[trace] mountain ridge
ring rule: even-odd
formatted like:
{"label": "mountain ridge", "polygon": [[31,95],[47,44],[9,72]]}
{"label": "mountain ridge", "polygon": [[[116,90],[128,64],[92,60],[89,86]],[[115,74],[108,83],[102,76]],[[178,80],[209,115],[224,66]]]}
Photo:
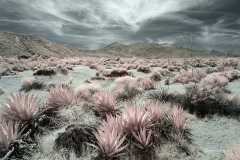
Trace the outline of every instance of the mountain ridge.
{"label": "mountain ridge", "polygon": [[115,42],[110,44],[105,47],[99,49],[93,50],[84,50],[71,46],[67,44],[59,44],[55,42],[46,39],[40,36],[29,34],[22,34],[0,30],[0,56],[24,56],[39,55],[51,57],[52,56],[62,57],[69,56],[95,56],[131,57],[136,57],[162,58],[180,57],[193,57],[191,56],[204,57],[226,56],[240,57],[240,51],[233,51],[223,52],[214,50],[210,51],[202,51],[192,50],[189,48],[183,48],[185,47],[169,44],[161,44],[155,43],[139,42],[127,45]]}

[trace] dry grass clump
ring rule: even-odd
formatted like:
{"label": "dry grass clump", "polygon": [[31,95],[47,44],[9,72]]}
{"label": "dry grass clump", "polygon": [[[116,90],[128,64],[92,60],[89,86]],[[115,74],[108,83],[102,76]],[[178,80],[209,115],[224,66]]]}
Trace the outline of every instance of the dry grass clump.
{"label": "dry grass clump", "polygon": [[138,82],[139,89],[140,88],[143,90],[150,90],[155,89],[154,81],[149,77],[144,77],[146,78],[141,78]]}
{"label": "dry grass clump", "polygon": [[174,102],[176,98],[176,97],[173,93],[169,93],[169,92],[168,88],[163,87],[159,86],[154,90],[152,90],[148,93],[147,97],[152,100],[163,102]]}
{"label": "dry grass clump", "polygon": [[93,83],[89,83],[91,84],[83,84],[79,86],[75,89],[75,96],[76,98],[81,100],[90,101],[92,100],[92,96],[96,93],[100,92],[102,89],[102,88],[99,84]]}
{"label": "dry grass clump", "polygon": [[101,71],[101,74],[106,77],[118,77],[129,76],[133,73],[127,71],[125,68],[116,68],[112,69],[106,69]]}
{"label": "dry grass clump", "polygon": [[25,91],[27,92],[33,89],[38,90],[42,89],[46,86],[41,82],[38,82],[36,78],[34,77],[27,77],[23,78],[22,82],[22,86],[20,90],[21,91]]}
{"label": "dry grass clump", "polygon": [[142,90],[138,85],[137,79],[129,76],[125,76],[125,77],[116,78],[114,81],[114,90],[116,94],[116,98],[120,100],[125,100],[134,98],[136,95],[142,92]]}
{"label": "dry grass clump", "polygon": [[203,71],[199,72],[197,72],[190,70],[186,71],[184,70],[174,76],[172,79],[172,83],[181,83],[186,84],[190,82],[198,82],[202,79],[207,76],[207,73]]}

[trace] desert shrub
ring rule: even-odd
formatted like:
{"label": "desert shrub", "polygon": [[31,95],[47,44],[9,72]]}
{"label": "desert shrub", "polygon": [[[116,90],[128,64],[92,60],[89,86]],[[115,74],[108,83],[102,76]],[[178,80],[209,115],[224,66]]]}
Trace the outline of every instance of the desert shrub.
{"label": "desert shrub", "polygon": [[235,70],[230,70],[222,72],[221,71],[220,75],[225,77],[231,82],[240,78],[240,72]]}
{"label": "desert shrub", "polygon": [[203,79],[202,83],[204,83],[208,85],[210,85],[216,87],[221,87],[225,86],[228,82],[229,81],[226,77],[221,75],[218,73],[213,73],[208,75]]}
{"label": "desert shrub", "polygon": [[72,104],[74,99],[74,92],[72,87],[68,84],[57,84],[51,87],[50,86],[50,90],[47,96],[47,101],[46,103],[48,107],[53,108],[57,108],[65,106],[68,106]]}
{"label": "desert shrub", "polygon": [[49,76],[56,75],[56,71],[54,69],[50,68],[46,68],[44,69],[40,69],[33,73],[34,76],[38,75]]}
{"label": "desert shrub", "polygon": [[176,67],[174,66],[168,65],[170,66],[167,66],[168,71],[172,72],[175,71]]}
{"label": "desert shrub", "polygon": [[155,88],[154,81],[150,78],[148,77],[143,78],[139,79],[138,84],[139,88],[141,88],[143,90],[151,90]]}
{"label": "desert shrub", "polygon": [[26,65],[21,64],[17,64],[17,65],[12,66],[12,70],[15,71],[22,72],[28,69]]}
{"label": "desert shrub", "polygon": [[123,68],[115,68],[113,69],[108,69],[102,70],[101,74],[106,77],[121,77],[130,75],[132,74],[125,69]]}
{"label": "desert shrub", "polygon": [[92,100],[92,96],[96,93],[100,92],[102,89],[103,88],[99,85],[95,83],[90,83],[88,84],[83,84],[79,86],[75,89],[75,97],[79,99],[84,99],[82,100],[90,101]]}
{"label": "desert shrub", "polygon": [[149,76],[152,80],[156,81],[160,81],[162,76],[160,71],[158,70],[154,70]]}
{"label": "desert shrub", "polygon": [[83,125],[71,125],[67,127],[63,133],[59,133],[58,136],[55,141],[54,148],[60,152],[61,152],[61,149],[64,148],[68,150],[68,152],[65,152],[67,157],[69,156],[69,151],[74,151],[77,157],[80,157],[83,153],[85,149],[86,145],[86,143],[91,143],[93,138],[93,134],[92,133],[93,127],[91,127]]}
{"label": "desert shrub", "polygon": [[175,75],[172,79],[172,83],[177,83],[177,82],[181,83],[186,84],[190,82],[198,82],[207,75],[206,72],[203,71],[199,72],[192,71],[188,70],[189,71],[183,71],[178,74]]}
{"label": "desert shrub", "polygon": [[196,115],[202,117],[208,115],[214,114],[227,115],[236,115],[240,113],[240,110],[237,97],[226,97],[226,93],[225,95],[223,91],[219,86],[206,85],[208,84],[202,83],[198,84],[194,83],[192,83],[187,86],[186,87],[186,94],[181,98],[178,99],[181,101],[183,108],[187,110],[191,113],[196,113]]}
{"label": "desert shrub", "polygon": [[92,79],[90,80],[105,80],[105,78],[100,76],[95,76],[90,78]]}
{"label": "desert shrub", "polygon": [[35,77],[25,77],[27,78],[23,78],[22,83],[22,85],[20,91],[25,91],[27,92],[33,89],[38,90],[42,89],[46,86],[41,82],[38,82]]}
{"label": "desert shrub", "polygon": [[169,92],[168,88],[164,88],[164,87],[159,86],[154,90],[152,90],[148,92],[147,98],[151,99],[152,100],[163,102],[174,102],[175,96],[173,93],[169,93]]}
{"label": "desert shrub", "polygon": [[137,70],[138,72],[149,73],[151,72],[150,67],[142,65],[139,65],[137,68]]}
{"label": "desert shrub", "polygon": [[98,65],[94,63],[95,64],[89,64],[89,68],[92,69],[97,69],[98,67]]}
{"label": "desert shrub", "polygon": [[65,75],[69,74],[68,73],[68,70],[72,70],[73,69],[72,66],[70,66],[58,65],[56,68],[57,71]]}
{"label": "desert shrub", "polygon": [[132,99],[133,98],[138,94],[142,92],[141,88],[139,88],[137,81],[137,79],[129,76],[124,76],[126,77],[122,77],[115,79],[114,84],[114,90],[116,94],[116,98],[120,100]]}

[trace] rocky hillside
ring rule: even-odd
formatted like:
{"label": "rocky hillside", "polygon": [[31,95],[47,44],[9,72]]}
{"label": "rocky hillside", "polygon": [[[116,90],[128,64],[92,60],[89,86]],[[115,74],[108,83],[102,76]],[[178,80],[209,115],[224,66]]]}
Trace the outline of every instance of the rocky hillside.
{"label": "rocky hillside", "polygon": [[39,55],[50,56],[57,56],[76,55],[81,53],[81,50],[75,48],[67,45],[61,45],[51,41],[45,39],[39,36],[31,35],[18,34],[16,33],[8,32],[1,30],[0,31],[0,56],[16,56],[14,55],[21,56]]}
{"label": "rocky hillside", "polygon": [[110,55],[128,56],[132,56],[132,55],[136,56],[145,57],[190,57],[192,53],[196,54],[194,55],[199,55],[203,54],[203,52],[195,51],[191,52],[191,50],[189,49],[184,49],[183,47],[179,46],[171,45],[167,44],[147,43],[136,43],[129,45],[125,45],[117,43],[113,43],[103,48],[98,50],[98,52],[103,53]]}
{"label": "rocky hillside", "polygon": [[168,58],[177,57],[212,57],[225,56],[236,57],[240,57],[240,52],[238,51],[229,51],[225,52],[215,51],[202,51],[192,50],[188,48],[183,48],[185,47],[168,44],[147,43],[136,43],[129,45],[125,45],[117,43],[113,43],[103,48],[98,50],[98,53],[104,53],[108,55],[112,55],[128,57],[134,56],[147,57],[170,57]]}
{"label": "rocky hillside", "polygon": [[117,43],[113,43],[103,48],[96,50],[81,50],[77,48],[66,45],[62,45],[45,39],[39,36],[31,35],[19,34],[11,32],[7,32],[0,29],[0,56],[29,56],[33,55],[54,56],[97,56],[130,57],[138,56],[141,57],[158,57],[156,58],[167,57],[171,58],[174,57],[193,57],[191,56],[210,57],[224,56],[233,57],[240,57],[240,52],[238,51],[218,52],[220,51],[199,51],[188,49],[186,49],[181,46],[172,45],[168,44],[146,43],[136,43],[128,45],[125,45]]}

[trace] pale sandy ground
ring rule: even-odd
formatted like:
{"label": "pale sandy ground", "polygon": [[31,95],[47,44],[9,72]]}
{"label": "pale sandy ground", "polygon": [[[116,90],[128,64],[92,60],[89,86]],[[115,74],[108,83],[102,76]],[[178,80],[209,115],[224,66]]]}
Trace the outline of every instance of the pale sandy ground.
{"label": "pale sandy ground", "polygon": [[[220,159],[226,146],[232,143],[236,143],[240,144],[240,123],[238,120],[224,117],[215,116],[212,118],[197,119],[194,115],[191,115],[191,121],[189,126],[191,130],[193,142],[193,146],[195,146],[196,150],[195,159],[201,160],[212,159]],[[76,87],[84,83],[85,80],[89,79],[95,75],[96,71],[91,69],[86,66],[76,66],[73,71],[69,71],[68,75],[64,75],[59,73],[53,77],[43,76],[37,76],[38,81],[43,82],[47,85],[52,83],[69,82],[72,78],[72,86]],[[0,96],[0,104],[4,103],[4,99],[12,92],[16,92],[20,89],[21,85],[22,78],[32,76],[33,72],[31,71],[25,71],[23,72],[17,72],[16,75],[7,76],[3,76],[0,80],[0,86],[4,89],[5,93]],[[239,80],[229,83],[225,88],[235,94],[240,95],[240,81]],[[181,84],[174,84],[169,86],[169,92],[175,92],[184,93],[184,86]],[[101,85],[105,89],[111,89],[112,85],[109,85],[114,81],[111,79],[107,79],[104,81],[91,81],[97,83]],[[38,91],[34,90],[30,92],[36,94],[43,101],[45,100],[47,91]],[[148,74],[138,72],[135,70],[131,70],[137,78],[143,77]],[[164,85],[164,81],[159,81],[161,82],[157,82],[157,85]]]}

